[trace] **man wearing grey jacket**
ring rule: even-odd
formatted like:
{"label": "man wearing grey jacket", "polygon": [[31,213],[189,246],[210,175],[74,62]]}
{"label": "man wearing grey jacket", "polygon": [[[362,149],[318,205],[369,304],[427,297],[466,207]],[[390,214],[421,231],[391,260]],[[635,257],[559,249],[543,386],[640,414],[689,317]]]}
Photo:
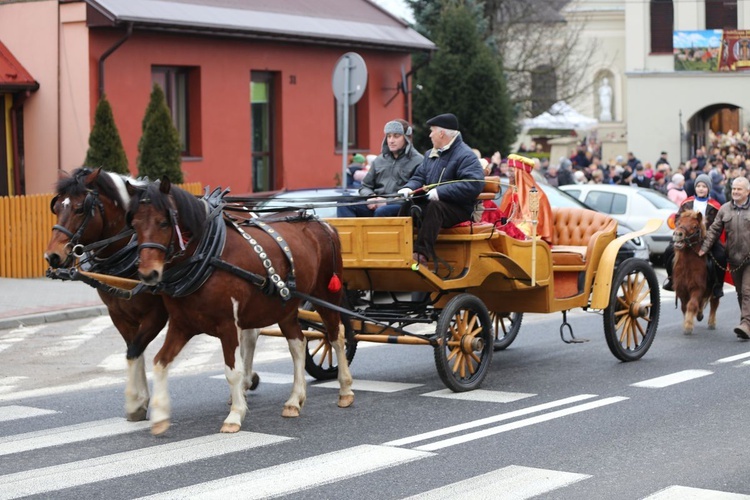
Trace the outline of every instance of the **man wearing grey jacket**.
{"label": "man wearing grey jacket", "polygon": [[381,153],[372,163],[368,172],[362,181],[359,191],[360,195],[368,198],[366,204],[356,204],[337,207],[337,217],[374,217],[397,216],[404,200],[389,199],[382,197],[386,195],[393,195],[408,181],[415,170],[423,162],[423,156],[413,148],[411,141],[412,130],[410,125],[405,120],[397,119],[388,122],[384,128],[385,137],[382,144]]}

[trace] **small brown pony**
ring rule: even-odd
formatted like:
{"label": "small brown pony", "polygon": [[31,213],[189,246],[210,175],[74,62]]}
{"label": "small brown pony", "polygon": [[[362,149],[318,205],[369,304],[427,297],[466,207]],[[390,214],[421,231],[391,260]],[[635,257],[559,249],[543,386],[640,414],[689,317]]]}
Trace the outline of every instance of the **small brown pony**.
{"label": "small brown pony", "polygon": [[[51,203],[51,211],[57,215],[57,224],[53,226],[53,232],[44,255],[51,269],[69,268],[74,265],[79,257],[86,261],[91,270],[106,274],[136,278],[135,261],[137,257],[135,243],[130,243],[132,231],[126,225],[127,207],[130,201],[125,182],[137,182],[133,179],[97,169],[79,168],[68,174],[62,170],[56,188],[56,194]],[[129,421],[145,420],[149,401],[149,394],[143,355],[145,348],[158,334],[166,324],[168,317],[161,297],[150,294],[135,295],[132,299],[119,298],[99,289],[99,296],[106,306],[113,323],[127,344],[127,381],[125,391],[125,411]]]}
{"label": "small brown pony", "polygon": [[[194,336],[203,332],[216,337],[221,341],[225,364],[225,375],[230,386],[231,408],[220,432],[238,432],[248,407],[242,386],[244,363],[238,347],[245,331],[277,323],[288,342],[294,365],[294,381],[291,395],[284,405],[282,416],[297,417],[306,398],[304,371],[306,343],[298,319],[299,293],[336,305],[340,304],[343,292],[336,276],[341,276],[342,261],[338,234],[329,224],[318,220],[287,214],[260,219],[261,223],[237,222],[221,211],[221,204],[215,209],[164,179],[143,189],[128,186],[132,197],[128,218],[137,235],[140,260],[138,270],[141,280],[161,292],[170,318],[164,345],[154,359],[153,399],[151,405],[152,434],[162,434],[170,426],[170,404],[167,382],[168,369],[184,345]],[[325,326],[328,340],[336,351],[340,386],[338,406],[347,407],[353,403],[352,380],[345,354],[344,331],[339,312],[323,307],[316,307]]]}
{"label": "small brown pony", "polygon": [[673,284],[676,296],[679,300],[684,317],[683,328],[686,335],[692,334],[695,320],[701,321],[706,304],[710,302],[710,310],[708,320],[708,328],[712,330],[716,329],[716,313],[720,300],[713,295],[713,288],[709,282],[707,260],[709,256],[700,257],[698,253],[705,237],[705,227],[701,213],[691,210],[687,210],[681,213],[674,229],[673,238],[675,254],[673,269]]}

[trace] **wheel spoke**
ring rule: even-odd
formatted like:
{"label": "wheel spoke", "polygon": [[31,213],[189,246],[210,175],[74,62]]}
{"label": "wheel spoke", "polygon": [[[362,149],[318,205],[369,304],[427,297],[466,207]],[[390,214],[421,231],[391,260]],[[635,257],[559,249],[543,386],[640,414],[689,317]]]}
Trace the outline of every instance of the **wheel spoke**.
{"label": "wheel spoke", "polygon": [[314,357],[317,355],[320,350],[324,347],[325,343],[326,342],[320,341],[319,342],[319,343],[315,349],[311,352],[311,356]]}

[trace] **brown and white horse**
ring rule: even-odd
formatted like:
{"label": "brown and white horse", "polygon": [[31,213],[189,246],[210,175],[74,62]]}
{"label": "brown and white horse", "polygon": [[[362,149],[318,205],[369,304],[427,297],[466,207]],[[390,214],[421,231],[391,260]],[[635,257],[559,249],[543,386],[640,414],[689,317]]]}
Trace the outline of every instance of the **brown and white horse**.
{"label": "brown and white horse", "polygon": [[[137,242],[131,240],[132,230],[125,224],[130,195],[126,188],[126,182],[146,185],[131,178],[99,169],[79,168],[70,173],[61,171],[51,209],[57,216],[57,223],[54,227],[44,256],[52,269],[70,268],[80,258],[90,270],[109,275],[137,279]],[[135,294],[130,298],[121,298],[100,289],[98,293],[106,307],[114,325],[126,343],[127,379],[125,390],[125,410],[128,421],[145,420],[150,399],[143,353],[148,345],[166,325],[168,315],[161,296],[148,293]],[[252,359],[257,331],[246,339],[243,354],[249,358],[245,384],[247,389],[254,389],[258,383],[257,374],[252,373]]]}
{"label": "brown and white horse", "polygon": [[[61,171],[51,209],[58,219],[44,255],[51,268],[66,268],[75,264],[77,258],[86,256],[86,251],[91,250],[89,263],[98,271],[108,274],[121,274],[108,269],[113,257],[118,261],[116,265],[124,264],[124,274],[134,274],[134,259],[128,272],[127,254],[130,235],[126,234],[126,212],[130,197],[125,186],[126,177],[96,169],[80,168],[69,174]],[[158,334],[166,324],[168,317],[161,297],[150,294],[135,295],[131,300],[118,298],[99,289],[98,294],[106,306],[113,323],[127,344],[127,381],[125,391],[125,409],[128,421],[146,420],[149,397],[143,354],[146,347]],[[106,245],[96,246],[102,240],[111,240]]]}
{"label": "brown and white horse", "polygon": [[[128,217],[137,235],[140,259],[138,269],[141,280],[161,291],[170,319],[164,345],[154,359],[153,397],[151,407],[152,433],[161,434],[170,426],[170,403],[167,381],[169,367],[184,345],[194,336],[203,332],[220,339],[224,356],[226,378],[230,386],[231,409],[221,428],[221,432],[238,432],[247,410],[243,387],[243,361],[238,347],[245,331],[277,323],[288,342],[294,365],[294,381],[291,395],[284,405],[282,416],[297,417],[306,398],[304,371],[306,344],[298,319],[299,292],[332,304],[339,305],[343,293],[332,277],[341,275],[342,263],[339,237],[335,230],[323,221],[288,217],[276,222],[260,218],[261,223],[241,226],[226,219],[223,214],[181,189],[173,186],[166,178],[141,190],[134,187]],[[345,408],[353,403],[352,380],[345,354],[344,331],[339,312],[325,307],[316,307],[326,330],[327,338],[337,354],[340,389],[338,405]]]}
{"label": "brown and white horse", "polygon": [[700,257],[698,253],[704,240],[706,231],[701,213],[691,210],[685,210],[680,216],[674,230],[673,237],[675,255],[673,269],[673,285],[676,297],[680,302],[684,317],[683,328],[686,335],[692,334],[695,320],[701,321],[706,304],[710,302],[710,310],[708,320],[708,328],[713,331],[716,327],[716,313],[720,299],[713,295],[713,288],[709,282],[707,260],[710,256]]}

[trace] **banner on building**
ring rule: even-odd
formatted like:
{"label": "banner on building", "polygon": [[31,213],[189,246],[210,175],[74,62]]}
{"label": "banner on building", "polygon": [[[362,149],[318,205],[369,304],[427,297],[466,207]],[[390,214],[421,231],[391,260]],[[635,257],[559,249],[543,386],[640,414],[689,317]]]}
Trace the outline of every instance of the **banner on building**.
{"label": "banner on building", "polygon": [[[719,71],[719,60],[723,41],[722,30],[701,30],[673,31],[674,71]],[[731,33],[734,31],[728,30],[724,33]]]}
{"label": "banner on building", "polygon": [[750,30],[723,30],[719,59],[719,71],[743,71],[750,70]]}

